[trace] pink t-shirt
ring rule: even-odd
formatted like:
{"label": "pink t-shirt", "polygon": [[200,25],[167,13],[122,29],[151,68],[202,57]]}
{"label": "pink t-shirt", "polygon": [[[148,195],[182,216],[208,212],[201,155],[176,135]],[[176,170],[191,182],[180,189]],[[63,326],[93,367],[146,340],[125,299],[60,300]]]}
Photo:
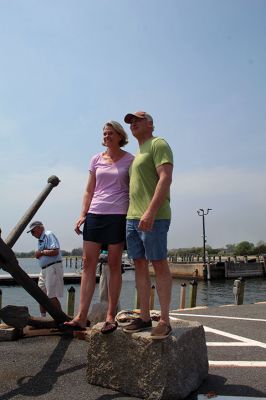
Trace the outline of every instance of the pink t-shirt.
{"label": "pink t-shirt", "polygon": [[126,152],[124,156],[118,161],[109,165],[100,153],[92,157],[89,170],[96,175],[96,183],[93,197],[90,205],[89,212],[97,214],[126,214],[128,209],[129,201],[129,168],[134,158],[132,154]]}

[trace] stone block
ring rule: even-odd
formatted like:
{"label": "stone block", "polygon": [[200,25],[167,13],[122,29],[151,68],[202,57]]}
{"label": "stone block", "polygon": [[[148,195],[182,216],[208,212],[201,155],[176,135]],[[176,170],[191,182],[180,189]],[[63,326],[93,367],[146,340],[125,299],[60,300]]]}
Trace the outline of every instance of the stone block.
{"label": "stone block", "polygon": [[131,334],[125,333],[119,328],[111,334],[103,336],[100,332],[101,324],[97,324],[87,333],[86,338],[88,342],[88,358],[87,379],[89,383],[112,389],[133,396],[150,400],[164,399],[171,400],[183,399],[199,387],[208,374],[208,365],[207,350],[203,326],[196,322],[177,320],[172,325],[173,331],[171,336],[163,340],[152,340],[149,332],[143,332]]}

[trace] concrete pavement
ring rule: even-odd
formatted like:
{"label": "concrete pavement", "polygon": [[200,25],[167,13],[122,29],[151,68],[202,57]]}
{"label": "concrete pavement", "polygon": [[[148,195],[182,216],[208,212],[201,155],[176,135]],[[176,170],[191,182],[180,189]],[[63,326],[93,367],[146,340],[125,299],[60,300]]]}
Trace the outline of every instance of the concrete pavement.
{"label": "concrete pavement", "polygon": [[[196,320],[202,323],[205,328],[210,368],[208,377],[195,394],[190,395],[187,400],[206,399],[219,395],[216,400],[246,397],[257,398],[266,398],[266,303],[237,306],[200,308],[172,311],[170,317],[185,319]],[[81,340],[56,335],[25,338],[10,342],[0,342],[0,400],[19,399],[27,399],[64,400],[68,399],[91,400],[133,399],[135,398],[107,389],[90,385],[86,381],[87,343]]]}

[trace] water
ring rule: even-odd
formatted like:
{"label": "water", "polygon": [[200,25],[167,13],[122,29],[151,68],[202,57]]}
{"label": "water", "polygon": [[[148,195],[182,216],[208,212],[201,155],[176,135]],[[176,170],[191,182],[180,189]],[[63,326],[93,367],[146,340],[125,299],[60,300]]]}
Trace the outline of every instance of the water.
{"label": "water", "polygon": [[[233,288],[233,284],[234,280],[226,280],[222,281],[211,281],[209,282],[199,281],[197,291],[197,305],[208,306],[217,306],[234,303]],[[35,300],[22,288],[17,286],[1,286],[3,295],[2,302],[2,308],[6,305],[12,305],[27,306],[31,315],[39,315],[39,307]],[[246,279],[244,300],[244,304],[254,303],[261,301],[266,301],[266,280],[261,278]],[[134,271],[126,271],[123,275],[123,282],[120,300],[121,307],[124,309],[130,309],[134,308],[135,296],[135,278]],[[173,284],[171,309],[175,309],[179,308],[180,300],[180,285],[185,282],[187,284],[186,295],[186,306],[189,307],[189,297],[190,287],[189,280],[179,279],[174,279]],[[26,258],[18,260],[20,265],[27,273],[38,273],[39,269],[35,259]],[[66,312],[67,296],[67,289],[73,286],[76,292],[75,305],[75,311],[77,311],[79,298],[79,284],[67,284],[65,287],[64,297],[62,300],[62,307]],[[99,301],[99,286],[97,284],[93,300],[94,303]],[[65,272],[73,272],[77,271],[74,267],[74,262],[72,268],[64,266]],[[155,309],[159,309],[159,305],[157,296],[155,293]],[[0,269],[0,275],[7,273]],[[153,277],[151,282],[154,283]]]}

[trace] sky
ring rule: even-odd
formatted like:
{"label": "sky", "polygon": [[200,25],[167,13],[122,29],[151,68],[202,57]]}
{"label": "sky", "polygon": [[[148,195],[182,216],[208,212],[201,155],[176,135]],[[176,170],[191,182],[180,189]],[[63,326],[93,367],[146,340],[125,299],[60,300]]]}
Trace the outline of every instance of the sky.
{"label": "sky", "polygon": [[[58,187],[54,188],[33,219],[43,221],[45,227],[56,234],[64,251],[82,246],[82,237],[75,234],[74,225],[80,214],[82,199],[87,179],[90,158],[102,150],[102,127],[107,120],[115,120],[122,123],[131,140],[125,149],[133,153],[137,151],[137,143],[123,119],[126,113],[144,110],[154,116],[155,135],[164,137],[174,152],[174,171],[171,192],[172,221],[168,241],[168,248],[202,246],[202,218],[197,215],[197,209],[212,209],[205,218],[207,244],[215,248],[246,240],[255,243],[266,239],[266,0],[78,0],[74,2],[69,0],[0,0],[0,225],[4,240],[46,185],[48,177],[55,174],[61,181]],[[14,247],[14,251],[30,251],[36,247],[36,240],[24,231]]]}

